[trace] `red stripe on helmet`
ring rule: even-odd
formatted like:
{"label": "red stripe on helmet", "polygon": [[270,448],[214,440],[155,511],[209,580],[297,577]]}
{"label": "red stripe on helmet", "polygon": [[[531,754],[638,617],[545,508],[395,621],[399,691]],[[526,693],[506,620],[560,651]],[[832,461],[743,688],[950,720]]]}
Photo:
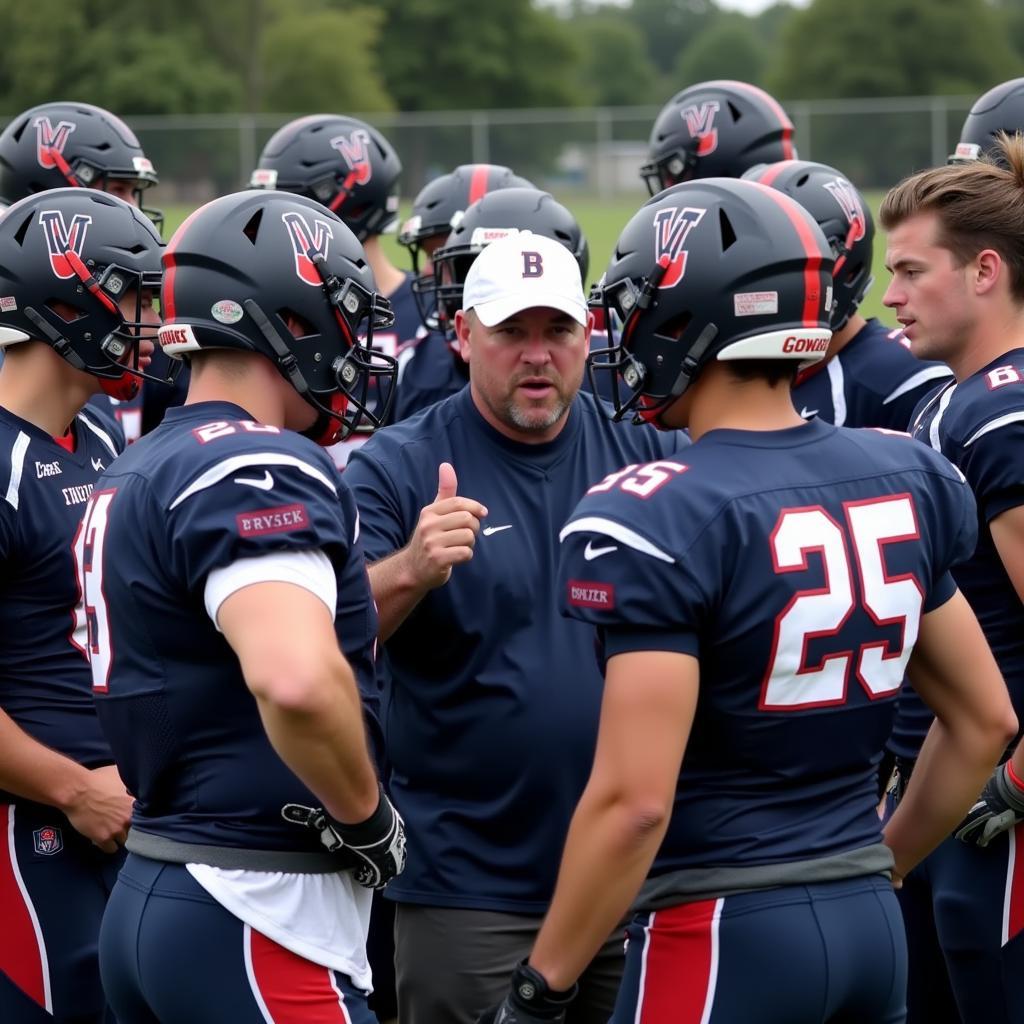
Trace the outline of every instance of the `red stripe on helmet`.
{"label": "red stripe on helmet", "polygon": [[174,319],[176,315],[174,289],[177,268],[176,253],[190,224],[203,207],[199,207],[188,216],[175,232],[166,247],[162,257],[164,272],[161,293],[161,319],[166,323]]}
{"label": "red stripe on helmet", "polygon": [[758,183],[767,186],[773,186],[775,181],[780,174],[786,169],[786,165],[784,161],[780,161],[766,166],[763,172],[755,179],[747,179],[754,180]]}
{"label": "red stripe on helmet", "polygon": [[794,127],[787,114],[777,100],[767,92],[752,84],[736,80],[724,80],[716,84],[729,86],[748,93],[761,99],[778,119],[782,133],[783,159],[792,159],[796,157],[793,142]]}
{"label": "red stripe on helmet", "polygon": [[470,205],[484,196],[488,191],[488,182],[491,169],[489,165],[483,164],[479,165],[475,165],[471,177],[467,205]]}
{"label": "red stripe on helmet", "polygon": [[810,226],[800,213],[802,209],[795,202],[776,190],[765,187],[765,191],[780,208],[793,227],[803,246],[806,257],[804,274],[803,326],[811,328],[820,326],[819,312],[821,299],[818,276],[823,262],[823,257]]}

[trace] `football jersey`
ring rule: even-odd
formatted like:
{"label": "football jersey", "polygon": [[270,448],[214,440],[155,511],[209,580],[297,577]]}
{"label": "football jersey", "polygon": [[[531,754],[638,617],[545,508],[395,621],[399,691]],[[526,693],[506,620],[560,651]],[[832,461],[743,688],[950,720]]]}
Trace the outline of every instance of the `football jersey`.
{"label": "football jersey", "polygon": [[906,437],[813,422],[780,431],[712,430],[675,458],[620,470],[589,489],[564,529],[559,575],[563,613],[597,627],[605,659],[625,651],[668,650],[695,656],[700,662],[699,698],[667,832],[651,873],[748,868],[832,858],[881,843],[875,776],[922,613],[943,604],[956,590],[948,568],[972,549],[976,533],[974,502],[960,475],[940,457]]}
{"label": "football jersey", "polygon": [[367,557],[372,564],[404,546],[413,534],[421,509],[436,498],[438,465],[447,460],[457,469],[459,493],[479,500],[489,509],[470,562],[456,566],[448,583],[427,593],[386,644],[390,674],[384,693],[386,747],[391,764],[390,791],[407,825],[408,859],[404,873],[389,885],[388,894],[399,901],[542,914],[550,901],[567,826],[592,764],[602,686],[590,628],[560,619],[553,582],[560,526],[588,485],[624,462],[657,459],[686,442],[683,436],[610,421],[600,403],[586,393],[576,397],[563,430],[550,443],[526,444],[507,438],[482,419],[468,388],[412,417],[378,432],[357,454],[344,474],[359,506]]}
{"label": "football jersey", "polygon": [[858,427],[880,427],[903,431],[907,430],[913,410],[921,398],[933,389],[938,381],[953,376],[944,364],[919,360],[911,353],[901,328],[892,330],[873,318],[835,355],[826,361],[814,364],[798,375],[792,390],[794,406],[805,419],[816,417],[839,426]]}
{"label": "football jersey", "polygon": [[[398,360],[399,368],[408,356],[404,354],[408,346],[414,343],[423,330],[412,287],[415,275],[407,271],[404,280],[388,298],[395,316],[394,325],[386,330],[373,331],[373,348]],[[357,432],[344,441],[334,445],[328,449],[338,468],[344,468],[352,452],[366,443],[371,434],[366,432]],[[375,382],[371,382],[368,403],[370,411],[375,411],[381,398]],[[393,401],[389,421],[393,422],[395,405]]]}
{"label": "football jersey", "polygon": [[[73,422],[74,451],[69,450],[42,430],[0,406],[0,692],[0,706],[29,736],[89,768],[113,762],[95,713],[85,646],[86,622],[76,575],[74,545],[82,516],[96,481],[117,455],[116,442],[89,410],[80,412]],[[0,792],[0,804],[10,799]]]}
{"label": "football jersey", "polygon": [[[919,407],[910,426],[913,436],[947,457],[965,476],[978,505],[978,542],[972,556],[954,569],[954,576],[977,617],[1006,682],[1018,716],[1024,716],[1024,607],[1001,561],[991,536],[990,522],[1001,513],[1024,503],[1024,348],[1004,354],[959,384],[953,382],[933,392]],[[915,758],[932,719],[931,713],[913,691],[908,690],[902,697],[890,748],[901,757]]]}
{"label": "football jersey", "polygon": [[339,641],[372,711],[377,698],[373,659],[377,620],[360,547],[356,507],[327,453],[305,437],[252,421],[243,409],[225,402],[205,402],[168,410],[162,425],[135,444],[103,475],[83,523],[83,577],[87,603],[94,608],[90,623],[93,684],[99,716],[126,785],[136,798],[132,827],[184,843],[257,849],[317,850],[318,837],[282,820],[281,807],[290,801],[314,806],[319,802],[280,759],[270,743],[234,652],[207,613],[204,597],[207,578],[213,570],[272,552],[322,549],[330,559],[337,579],[336,627]]}

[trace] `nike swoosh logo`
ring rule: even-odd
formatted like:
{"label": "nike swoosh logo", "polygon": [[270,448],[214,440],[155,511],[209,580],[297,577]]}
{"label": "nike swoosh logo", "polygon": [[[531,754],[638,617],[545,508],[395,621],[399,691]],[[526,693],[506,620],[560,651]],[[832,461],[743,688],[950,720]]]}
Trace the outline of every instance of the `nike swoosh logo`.
{"label": "nike swoosh logo", "polygon": [[809,418],[818,414],[820,409],[816,409],[808,410],[805,405],[800,411],[800,416],[805,419],[809,419]]}
{"label": "nike swoosh logo", "polygon": [[270,472],[265,470],[264,475],[262,479],[245,478],[234,478],[234,483],[253,486],[263,490],[268,490],[272,489],[274,485],[274,479]]}
{"label": "nike swoosh logo", "polygon": [[598,548],[593,547],[593,541],[589,541],[584,552],[584,556],[585,560],[590,561],[609,553],[618,550],[618,546],[614,545]]}
{"label": "nike swoosh logo", "polygon": [[486,527],[482,530],[483,536],[490,536],[496,533],[512,528],[513,524],[506,524],[508,525]]}

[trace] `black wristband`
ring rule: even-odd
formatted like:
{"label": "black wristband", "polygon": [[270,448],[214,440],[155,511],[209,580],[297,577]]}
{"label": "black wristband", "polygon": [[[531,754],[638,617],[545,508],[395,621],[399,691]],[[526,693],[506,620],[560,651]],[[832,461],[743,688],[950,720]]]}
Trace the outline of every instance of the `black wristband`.
{"label": "black wristband", "polygon": [[379,798],[377,807],[372,814],[361,822],[354,824],[347,824],[331,819],[337,832],[345,839],[346,843],[357,846],[363,846],[379,841],[390,825],[393,815],[393,811],[385,797],[382,786],[378,783]]}

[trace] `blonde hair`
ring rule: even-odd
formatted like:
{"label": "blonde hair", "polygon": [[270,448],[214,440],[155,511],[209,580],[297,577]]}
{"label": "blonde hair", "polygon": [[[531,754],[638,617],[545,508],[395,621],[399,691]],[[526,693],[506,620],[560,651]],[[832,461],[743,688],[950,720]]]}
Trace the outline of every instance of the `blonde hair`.
{"label": "blonde hair", "polygon": [[1011,292],[1018,301],[1024,301],[1024,135],[998,132],[995,146],[982,160],[943,166],[921,172],[906,179],[889,191],[880,207],[879,221],[888,232],[916,214],[934,213],[939,220],[940,228],[937,244],[951,251],[957,266],[963,266],[985,249],[996,250],[1007,265]]}

